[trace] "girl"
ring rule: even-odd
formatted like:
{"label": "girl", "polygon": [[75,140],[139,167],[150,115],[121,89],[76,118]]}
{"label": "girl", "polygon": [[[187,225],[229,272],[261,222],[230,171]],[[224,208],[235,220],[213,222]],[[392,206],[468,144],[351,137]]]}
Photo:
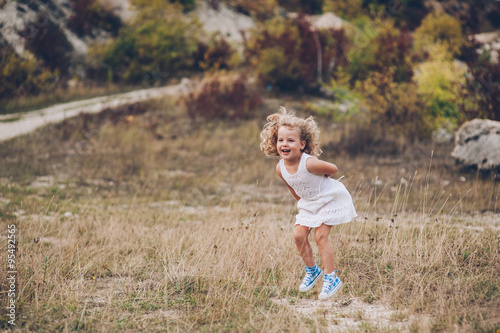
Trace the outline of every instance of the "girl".
{"label": "girl", "polygon": [[323,262],[325,271],[323,286],[318,299],[325,299],[334,295],[343,283],[337,276],[334,263],[334,251],[328,236],[333,225],[350,222],[352,218],[357,216],[350,194],[341,182],[330,178],[338,171],[336,165],[317,159],[322,152],[319,146],[319,130],[313,118],[303,119],[287,112],[285,108],[281,106],[281,113],[272,114],[267,119],[267,123],[261,133],[261,149],[266,155],[279,156],[280,160],[276,167],[277,174],[288,186],[293,196],[298,200],[297,207],[299,211],[297,215],[293,234],[297,248],[305,264],[306,275],[299,287],[299,291],[304,292],[310,290],[323,275],[322,271],[314,260],[312,248],[308,240],[308,236],[311,230],[315,228],[314,237]]}

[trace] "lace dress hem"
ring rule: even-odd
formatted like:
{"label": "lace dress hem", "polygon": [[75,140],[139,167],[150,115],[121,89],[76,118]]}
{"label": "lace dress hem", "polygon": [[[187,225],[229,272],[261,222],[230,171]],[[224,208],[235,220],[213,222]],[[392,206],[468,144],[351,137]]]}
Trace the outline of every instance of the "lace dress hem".
{"label": "lace dress hem", "polygon": [[340,224],[349,223],[353,218],[358,217],[353,205],[349,205],[344,207],[336,209],[332,209],[324,210],[316,214],[307,213],[301,209],[296,217],[296,221],[295,224],[297,224],[313,228],[318,227],[322,224],[331,225],[336,225]]}

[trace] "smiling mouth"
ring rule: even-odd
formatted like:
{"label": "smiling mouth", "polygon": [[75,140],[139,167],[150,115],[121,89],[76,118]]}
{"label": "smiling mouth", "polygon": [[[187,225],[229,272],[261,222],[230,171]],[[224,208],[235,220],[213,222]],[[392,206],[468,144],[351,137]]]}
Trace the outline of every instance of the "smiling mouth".
{"label": "smiling mouth", "polygon": [[281,149],[282,153],[289,153],[290,151],[290,149],[282,149],[282,151]]}

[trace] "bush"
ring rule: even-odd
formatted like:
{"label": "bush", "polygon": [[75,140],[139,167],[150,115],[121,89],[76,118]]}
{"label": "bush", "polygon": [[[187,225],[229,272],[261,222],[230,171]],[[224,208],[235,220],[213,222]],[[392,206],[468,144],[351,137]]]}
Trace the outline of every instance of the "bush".
{"label": "bush", "polygon": [[467,43],[462,33],[460,22],[451,16],[444,13],[435,12],[429,14],[424,18],[420,27],[415,30],[415,47],[418,51],[422,50],[424,51],[428,48],[436,44],[441,44],[450,51],[453,56],[459,55],[462,47]]}
{"label": "bush", "polygon": [[[420,26],[423,18],[427,15],[428,11],[425,0],[363,0],[363,11],[369,12],[369,15],[379,21],[392,20],[397,27],[413,30]],[[341,2],[346,0],[340,0]]]}
{"label": "bush", "polygon": [[325,0],[323,6],[323,12],[332,12],[341,17],[345,19],[353,19],[364,14],[364,10],[363,12],[362,7],[363,0]]}
{"label": "bush", "polygon": [[[265,23],[253,31],[244,52],[246,58],[255,70],[261,83],[279,88],[283,90],[294,90],[301,88],[314,91],[323,82],[333,77],[338,66],[346,63],[342,48],[346,41],[344,30],[337,30],[331,29],[315,31],[304,15],[300,15],[295,19],[288,19],[277,17]],[[319,50],[321,63],[318,65],[318,52]]]}
{"label": "bush", "polygon": [[133,83],[142,81],[153,69],[163,73],[172,73],[183,68],[193,67],[193,54],[197,48],[197,38],[199,26],[186,20],[177,6],[164,3],[160,0],[149,2],[149,6],[139,6],[137,17],[131,25],[122,29],[118,37],[105,46],[97,46],[97,50],[93,50],[91,53],[100,57],[104,68],[108,73],[108,80],[122,80]]}
{"label": "bush", "polygon": [[34,95],[39,93],[53,90],[58,82],[58,74],[57,70],[54,72],[40,67],[33,56],[28,52],[23,58],[16,54],[14,50],[9,46],[4,45],[0,58],[0,99],[4,99],[28,95]]}
{"label": "bush", "polygon": [[69,18],[67,24],[68,28],[75,32],[75,33],[81,37],[86,36],[95,36],[94,29],[102,29],[109,32],[114,36],[117,35],[121,26],[121,19],[108,10],[97,0],[72,0],[71,3],[73,10],[73,12]]}
{"label": "bush", "polygon": [[184,11],[187,12],[195,9],[196,5],[196,0],[170,0],[170,3],[176,3],[180,4],[183,8]]}
{"label": "bush", "polygon": [[482,54],[478,55],[476,47],[481,47],[478,45],[470,52],[471,56],[468,60],[468,71],[462,103],[459,104],[459,108],[462,113],[467,119],[480,118],[485,118],[500,121],[500,62],[492,63],[490,53],[483,50]]}
{"label": "bush", "polygon": [[208,44],[201,42],[198,43],[198,50],[195,55],[195,60],[199,69],[206,70],[213,69],[217,71],[221,69],[229,69],[231,61],[231,59],[235,53],[234,50],[224,37],[220,33],[212,36]]}
{"label": "bush", "polygon": [[459,112],[458,108],[458,104],[460,100],[461,88],[465,83],[465,72],[458,67],[453,61],[452,57],[444,47],[436,46],[431,49],[430,55],[430,59],[418,65],[417,68],[418,76],[414,78],[418,87],[418,92],[424,99],[434,122],[434,128],[449,122],[456,126],[463,118]]}
{"label": "bush", "polygon": [[391,22],[386,22],[378,27],[374,27],[369,23],[357,28],[356,38],[358,38],[358,42],[354,41],[354,46],[349,52],[349,65],[348,70],[351,77],[350,82],[352,88],[357,81],[363,81],[373,72],[379,72],[384,73],[391,72],[393,77],[396,82],[410,82],[412,78],[413,74],[411,59],[411,54],[413,39],[410,32],[406,29],[400,30],[394,27]]}
{"label": "bush", "polygon": [[[236,9],[237,11],[246,15],[251,15],[259,20],[263,20],[268,19],[273,15],[278,5],[277,0],[256,0],[252,1],[242,0],[222,0],[230,6]],[[217,10],[217,4],[213,5]],[[218,1],[212,1],[212,3],[216,3]]]}
{"label": "bush", "polygon": [[369,115],[370,122],[374,125],[387,131],[392,131],[398,135],[403,135],[408,138],[410,143],[420,139],[425,139],[430,136],[432,128],[429,127],[428,118],[425,111],[425,105],[418,95],[416,87],[413,83],[396,83],[391,75],[386,75],[379,73],[373,73],[369,78],[362,86],[361,90],[365,99],[366,107],[370,110]]}
{"label": "bush", "polygon": [[64,33],[59,26],[43,14],[39,14],[34,22],[28,23],[20,33],[20,34],[24,39],[25,48],[30,51],[39,59],[43,61],[44,66],[49,68],[52,71],[58,69],[64,74],[67,70],[69,65],[71,52],[73,48],[71,43],[67,39]]}
{"label": "bush", "polygon": [[426,111],[425,103],[419,97],[414,83],[395,83],[392,74],[372,73],[365,81],[360,84],[359,91],[363,98],[359,113],[353,118],[354,130],[345,135],[343,145],[349,153],[355,154],[365,152],[375,152],[383,154],[394,154],[402,152],[405,146],[430,137],[432,129],[430,125],[433,121]]}
{"label": "bush", "polygon": [[152,5],[158,8],[169,8],[173,3],[176,7],[181,8],[183,12],[188,12],[196,8],[196,0],[152,0],[154,1],[146,0],[131,0],[131,4],[139,10],[142,10]]}
{"label": "bush", "polygon": [[189,93],[183,100],[187,110],[188,116],[192,119],[202,118],[207,120],[218,119],[229,119],[244,118],[248,117],[255,108],[262,103],[262,99],[259,93],[255,89],[248,85],[246,75],[242,74],[237,76],[219,73],[218,74],[208,77],[202,82],[201,87],[198,91]]}
{"label": "bush", "polygon": [[297,12],[309,14],[321,14],[324,0],[278,0],[279,5],[283,7],[289,11]]}

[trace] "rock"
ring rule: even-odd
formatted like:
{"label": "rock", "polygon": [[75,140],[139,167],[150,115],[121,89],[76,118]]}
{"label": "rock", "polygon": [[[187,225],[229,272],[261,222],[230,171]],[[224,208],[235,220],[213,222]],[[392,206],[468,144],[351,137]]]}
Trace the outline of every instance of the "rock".
{"label": "rock", "polygon": [[332,101],[335,97],[335,91],[325,86],[320,86],[319,91],[320,94],[326,98],[332,99]]}
{"label": "rock", "polygon": [[[0,11],[0,40],[12,46],[18,54],[24,54],[24,50],[25,40],[33,37],[37,34],[43,31],[43,29],[49,22],[53,22],[56,26],[60,28],[64,35],[68,40],[72,47],[69,51],[81,56],[86,56],[87,52],[87,46],[84,40],[76,35],[67,28],[67,22],[72,13],[72,8],[63,6],[63,2],[45,1],[29,1],[28,4],[37,3],[36,7],[28,6],[21,7],[17,1],[8,1]],[[32,29],[28,35],[24,33],[20,33],[28,25]],[[39,17],[43,18],[40,22],[36,21]]]}
{"label": "rock", "polygon": [[[337,16],[333,12],[329,12],[319,15],[305,15],[306,20],[307,19],[314,29],[318,30],[333,29],[339,29],[344,28],[349,25],[348,22]],[[283,16],[289,18],[294,19],[298,17],[299,13],[294,12],[290,12]]]}
{"label": "rock", "polygon": [[445,128],[441,127],[433,132],[432,135],[433,142],[441,144],[450,143],[453,139],[453,134],[449,133]]}
{"label": "rock", "polygon": [[220,3],[217,10],[210,7],[205,1],[198,3],[195,12],[200,22],[202,23],[204,30],[210,33],[218,32],[229,41],[238,44],[238,45],[243,43],[243,37],[241,31],[246,32],[255,27],[255,23],[251,17],[244,15],[232,10],[230,7],[223,3]]}
{"label": "rock", "polygon": [[450,155],[455,158],[457,164],[467,169],[473,168],[486,171],[489,170],[495,170],[500,171],[500,121],[475,119],[465,123],[460,127],[455,136],[455,147]]}
{"label": "rock", "polygon": [[316,15],[310,16],[310,20],[314,28],[319,29],[317,30],[328,29],[341,29],[345,24],[344,20],[334,14],[330,12],[328,12],[321,15]]}
{"label": "rock", "polygon": [[490,54],[490,59],[491,63],[496,64],[499,62],[500,50],[500,30],[492,32],[483,33],[470,36],[469,39],[474,39],[482,45],[477,51],[478,54],[482,54],[484,51],[488,51]]}

